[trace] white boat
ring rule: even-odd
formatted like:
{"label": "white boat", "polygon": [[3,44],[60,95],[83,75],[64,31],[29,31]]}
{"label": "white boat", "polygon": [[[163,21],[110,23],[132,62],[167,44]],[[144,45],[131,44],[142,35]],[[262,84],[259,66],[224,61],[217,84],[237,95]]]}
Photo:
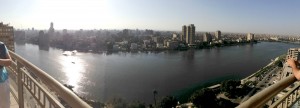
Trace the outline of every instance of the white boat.
{"label": "white boat", "polygon": [[73,53],[69,51],[68,51],[64,51],[62,54],[66,56],[69,56]]}
{"label": "white boat", "polygon": [[62,54],[66,56],[68,56],[75,55],[77,52],[77,50],[72,50],[74,51],[64,51]]}
{"label": "white boat", "polygon": [[77,50],[73,50],[72,53],[75,54],[77,53]]}

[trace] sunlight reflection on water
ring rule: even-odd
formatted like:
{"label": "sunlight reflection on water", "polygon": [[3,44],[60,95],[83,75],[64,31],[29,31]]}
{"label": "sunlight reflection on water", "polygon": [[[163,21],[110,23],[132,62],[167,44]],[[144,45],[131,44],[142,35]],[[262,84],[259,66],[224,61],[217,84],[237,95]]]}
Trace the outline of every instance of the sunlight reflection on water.
{"label": "sunlight reflection on water", "polygon": [[85,72],[84,61],[77,57],[75,56],[77,55],[71,56],[62,56],[64,55],[60,56],[60,63],[62,67],[62,72],[65,73],[66,79],[67,80],[63,82],[66,83],[66,84],[74,86],[73,90],[76,92],[78,91],[78,89],[82,87],[80,84],[84,78],[83,79],[83,75]]}

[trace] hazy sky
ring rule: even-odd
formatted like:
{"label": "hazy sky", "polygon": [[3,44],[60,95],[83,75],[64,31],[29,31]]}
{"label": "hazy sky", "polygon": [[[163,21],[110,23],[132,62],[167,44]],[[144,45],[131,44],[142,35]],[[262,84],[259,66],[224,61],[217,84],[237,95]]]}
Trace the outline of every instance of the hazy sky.
{"label": "hazy sky", "polygon": [[50,22],[54,22],[54,29],[122,29],[126,28],[133,29],[142,29],[167,30],[181,30],[182,25],[195,24],[196,28],[196,31],[213,31],[220,30],[223,32],[247,32],[260,33],[283,34],[300,34],[300,0],[215,0],[0,0],[0,22],[9,23],[16,28],[22,28],[24,29],[33,27],[37,29],[48,29],[50,25]]}

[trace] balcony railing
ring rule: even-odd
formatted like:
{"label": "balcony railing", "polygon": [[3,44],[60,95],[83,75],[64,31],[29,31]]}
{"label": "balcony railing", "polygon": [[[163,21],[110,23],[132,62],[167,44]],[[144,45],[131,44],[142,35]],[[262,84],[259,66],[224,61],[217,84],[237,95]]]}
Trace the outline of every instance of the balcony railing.
{"label": "balcony railing", "polygon": [[[13,61],[11,66],[7,67],[9,74],[11,81],[10,79],[10,84],[11,92],[13,96],[17,101],[17,104],[18,102],[20,108],[28,107],[45,108],[64,108],[66,104],[67,105],[73,108],[90,108],[90,107],[87,103],[83,101],[69,89],[65,87],[60,83],[45,72],[37,67],[18,55],[11,51],[9,52],[11,56]],[[63,101],[65,102],[60,102]]]}
{"label": "balcony railing", "polygon": [[[266,105],[271,108],[286,108],[290,107],[296,103],[299,99],[300,95],[300,85],[297,81],[296,83],[296,78],[292,75],[289,76],[283,79],[269,87],[264,89],[253,96],[246,101],[242,103],[237,107],[240,108],[260,108],[265,106]],[[284,95],[282,96],[276,96],[280,93]]]}

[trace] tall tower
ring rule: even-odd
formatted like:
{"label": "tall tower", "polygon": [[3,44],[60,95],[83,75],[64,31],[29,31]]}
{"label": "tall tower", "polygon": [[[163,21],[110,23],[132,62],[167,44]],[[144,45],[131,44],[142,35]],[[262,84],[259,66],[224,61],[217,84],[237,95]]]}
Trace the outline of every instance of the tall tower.
{"label": "tall tower", "polygon": [[188,28],[184,25],[183,27],[182,25],[182,33],[180,39],[183,43],[184,42],[186,37],[187,29]]}
{"label": "tall tower", "polygon": [[187,28],[186,37],[186,43],[190,44],[194,44],[195,40],[195,28],[194,24],[190,24]]}
{"label": "tall tower", "polygon": [[8,50],[14,51],[15,50],[14,47],[14,31],[13,27],[8,25],[9,24],[3,24],[1,21],[0,23],[0,41],[1,41],[7,46]]}
{"label": "tall tower", "polygon": [[50,26],[48,33],[49,39],[53,39],[54,35],[54,31],[53,22],[52,23],[51,21]]}
{"label": "tall tower", "polygon": [[215,38],[216,40],[220,40],[221,38],[221,31],[219,30],[215,32]]}
{"label": "tall tower", "polygon": [[254,39],[254,34],[250,33],[248,33],[247,37],[247,41],[253,41]]}
{"label": "tall tower", "polygon": [[50,28],[53,28],[53,22],[50,23]]}
{"label": "tall tower", "polygon": [[212,38],[210,33],[206,32],[203,36],[203,42],[209,42],[207,43],[212,42]]}

